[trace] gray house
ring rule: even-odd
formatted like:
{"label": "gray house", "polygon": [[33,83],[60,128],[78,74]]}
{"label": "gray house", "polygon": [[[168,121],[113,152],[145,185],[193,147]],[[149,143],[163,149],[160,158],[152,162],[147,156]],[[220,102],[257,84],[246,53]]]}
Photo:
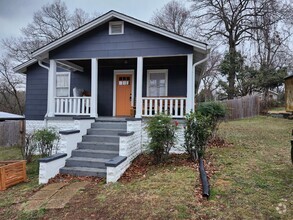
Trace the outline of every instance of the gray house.
{"label": "gray house", "polygon": [[[26,110],[27,130],[33,130],[41,127],[52,126],[61,131],[74,130],[81,138],[75,142],[75,149],[64,148],[63,152],[67,154],[66,166],[69,173],[75,173],[67,167],[76,167],[75,172],[84,162],[85,166],[94,164],[95,160],[80,161],[82,157],[92,156],[97,153],[97,158],[110,159],[115,156],[123,156],[121,151],[121,139],[126,137],[137,136],[134,142],[141,148],[145,140],[142,129],[144,125],[142,118],[164,112],[175,118],[183,118],[185,114],[194,109],[195,74],[199,74],[202,70],[208,54],[209,50],[206,44],[170,32],[115,11],[110,11],[59,39],[33,52],[33,59],[14,68],[16,72],[25,73],[27,77],[26,92]],[[107,160],[100,160],[101,165],[79,169],[75,174],[79,175],[83,169],[88,174],[102,174]],[[133,154],[128,152],[131,147],[125,145],[124,154],[129,163],[134,158],[130,154],[137,155],[138,150]],[[105,146],[97,149],[93,146],[118,142],[109,154]],[[74,154],[79,159],[74,161]],[[67,131],[67,135],[74,135]]]}

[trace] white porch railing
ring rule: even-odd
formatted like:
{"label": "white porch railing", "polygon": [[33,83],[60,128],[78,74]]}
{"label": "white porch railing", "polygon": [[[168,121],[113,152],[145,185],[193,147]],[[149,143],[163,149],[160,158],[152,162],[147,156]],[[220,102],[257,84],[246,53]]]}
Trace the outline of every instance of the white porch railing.
{"label": "white porch railing", "polygon": [[90,103],[91,97],[55,97],[55,115],[90,115]]}
{"label": "white porch railing", "polygon": [[185,116],[186,112],[186,97],[143,97],[142,100],[142,116],[146,117],[150,117],[155,115],[157,114],[164,113],[170,115],[171,117],[178,118],[182,118]]}

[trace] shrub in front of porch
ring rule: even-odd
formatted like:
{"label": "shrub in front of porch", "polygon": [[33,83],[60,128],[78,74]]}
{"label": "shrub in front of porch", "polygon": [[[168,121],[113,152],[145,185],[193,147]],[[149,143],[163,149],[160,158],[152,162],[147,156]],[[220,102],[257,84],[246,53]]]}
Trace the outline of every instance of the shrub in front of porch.
{"label": "shrub in front of porch", "polygon": [[25,138],[25,142],[24,144],[20,146],[23,159],[27,160],[27,164],[28,163],[32,162],[33,156],[34,154],[39,155],[42,157],[46,157],[52,155],[55,150],[57,154],[57,152],[59,144],[60,137],[57,131],[52,128],[47,128],[43,129],[37,130],[32,133],[27,133]]}
{"label": "shrub in front of porch", "polygon": [[155,163],[159,163],[166,159],[172,146],[174,146],[176,141],[176,132],[178,124],[178,122],[177,121],[173,122],[171,117],[161,114],[162,115],[157,115],[149,120],[147,123],[147,131],[150,138],[150,142],[148,146],[149,150],[153,154]]}

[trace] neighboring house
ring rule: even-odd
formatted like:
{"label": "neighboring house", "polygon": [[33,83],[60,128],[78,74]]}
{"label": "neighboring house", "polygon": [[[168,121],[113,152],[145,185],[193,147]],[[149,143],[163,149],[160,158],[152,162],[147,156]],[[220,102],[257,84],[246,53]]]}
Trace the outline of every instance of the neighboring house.
{"label": "neighboring house", "polygon": [[[278,95],[280,95],[276,92],[271,90],[268,91],[268,96],[269,100],[273,101],[277,101],[278,99]],[[260,100],[264,100],[265,98],[265,94],[262,92],[252,92],[252,95],[256,95],[259,96]]]}
{"label": "neighboring house", "polygon": [[[183,118],[186,113],[194,109],[195,79],[195,74],[199,74],[203,69],[209,52],[208,46],[204,43],[190,39],[162,29],[115,11],[110,11],[59,39],[33,52],[34,59],[15,67],[14,71],[27,74],[26,95],[26,108],[27,130],[48,126],[56,127],[64,135],[78,135],[76,142],[83,141],[78,144],[78,149],[71,152],[67,147],[61,147],[61,151],[67,153],[66,166],[60,171],[80,175],[105,175],[106,171],[108,180],[108,166],[105,172],[105,158],[110,159],[115,156],[120,156],[116,165],[127,157],[123,170],[142,149],[148,138],[143,130],[145,123],[142,118],[164,112],[175,118]],[[100,160],[90,159],[95,153]],[[92,145],[99,146],[100,152],[93,152],[98,149]],[[79,133],[71,133],[67,130],[72,130]],[[66,145],[67,141],[63,140],[62,144]]]}

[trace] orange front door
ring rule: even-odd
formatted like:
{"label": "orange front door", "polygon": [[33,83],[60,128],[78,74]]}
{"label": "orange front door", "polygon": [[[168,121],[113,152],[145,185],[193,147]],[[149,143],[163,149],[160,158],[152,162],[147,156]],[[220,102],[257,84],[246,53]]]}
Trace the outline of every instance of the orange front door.
{"label": "orange front door", "polygon": [[130,116],[131,114],[131,100],[132,82],[132,75],[130,74],[123,74],[119,75],[120,74],[116,75],[116,116]]}

